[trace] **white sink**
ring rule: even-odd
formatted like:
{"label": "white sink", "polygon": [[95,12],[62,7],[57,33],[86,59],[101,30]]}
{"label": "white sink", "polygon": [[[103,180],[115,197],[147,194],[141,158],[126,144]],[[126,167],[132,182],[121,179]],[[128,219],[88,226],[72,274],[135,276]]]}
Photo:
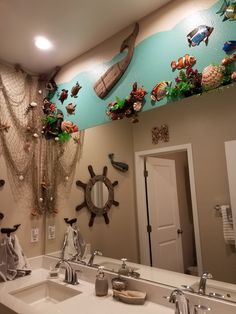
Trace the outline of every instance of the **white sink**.
{"label": "white sink", "polygon": [[47,280],[42,282],[29,286],[13,291],[10,294],[24,302],[33,306],[39,309],[45,309],[48,304],[56,304],[60,302],[64,301],[81,293],[80,291],[74,289],[59,283]]}

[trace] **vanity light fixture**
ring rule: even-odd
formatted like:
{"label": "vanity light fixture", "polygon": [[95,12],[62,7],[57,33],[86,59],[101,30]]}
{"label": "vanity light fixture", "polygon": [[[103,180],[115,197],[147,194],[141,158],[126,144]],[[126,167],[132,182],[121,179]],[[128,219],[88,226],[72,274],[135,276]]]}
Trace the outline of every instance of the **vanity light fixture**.
{"label": "vanity light fixture", "polygon": [[46,37],[42,36],[36,36],[34,39],[35,46],[39,49],[42,50],[48,50],[52,48],[53,46],[52,44]]}

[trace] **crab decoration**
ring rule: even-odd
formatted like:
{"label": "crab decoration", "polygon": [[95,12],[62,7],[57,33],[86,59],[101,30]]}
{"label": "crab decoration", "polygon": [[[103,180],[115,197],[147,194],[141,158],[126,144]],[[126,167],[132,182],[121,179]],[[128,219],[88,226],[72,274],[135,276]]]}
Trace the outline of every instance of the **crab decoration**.
{"label": "crab decoration", "polygon": [[[81,204],[76,207],[76,211],[78,211],[85,207],[87,207],[91,214],[89,223],[89,227],[92,227],[95,219],[96,215],[101,216],[103,216],[106,224],[109,224],[109,221],[108,212],[112,206],[113,205],[118,206],[119,202],[115,201],[114,198],[114,188],[118,183],[118,181],[114,181],[113,184],[107,177],[107,169],[106,165],[103,169],[103,174],[101,175],[96,175],[93,170],[93,167],[89,164],[88,168],[91,178],[88,182],[87,184],[82,182],[81,180],[76,181],[76,185],[83,188],[84,190],[84,196],[85,196],[84,200]],[[103,205],[102,207],[98,207],[96,206],[92,196],[92,191],[94,187],[94,185],[99,182],[105,183],[104,184],[108,191],[108,195],[107,200]]]}

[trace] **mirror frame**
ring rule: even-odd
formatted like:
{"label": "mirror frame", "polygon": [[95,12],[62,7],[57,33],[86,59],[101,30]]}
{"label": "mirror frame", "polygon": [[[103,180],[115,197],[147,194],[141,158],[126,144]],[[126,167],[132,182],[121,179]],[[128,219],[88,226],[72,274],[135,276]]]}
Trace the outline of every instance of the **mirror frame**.
{"label": "mirror frame", "polygon": [[[91,177],[88,182],[87,184],[86,184],[79,180],[76,181],[76,185],[83,188],[84,190],[84,199],[83,203],[82,203],[76,207],[77,212],[78,211],[84,207],[87,207],[90,213],[91,213],[91,217],[89,222],[89,226],[92,227],[93,225],[94,219],[96,215],[101,216],[103,215],[106,224],[109,224],[109,219],[107,213],[110,209],[111,209],[112,205],[118,206],[119,202],[115,201],[114,198],[114,188],[117,184],[118,186],[118,181],[111,182],[107,176],[107,170],[108,170],[107,166],[104,166],[102,175],[96,175],[94,172],[92,165],[88,165],[88,169]],[[95,206],[92,200],[91,192],[93,187],[97,182],[101,182],[104,183],[108,190],[108,199],[104,206],[103,207],[99,207]]]}

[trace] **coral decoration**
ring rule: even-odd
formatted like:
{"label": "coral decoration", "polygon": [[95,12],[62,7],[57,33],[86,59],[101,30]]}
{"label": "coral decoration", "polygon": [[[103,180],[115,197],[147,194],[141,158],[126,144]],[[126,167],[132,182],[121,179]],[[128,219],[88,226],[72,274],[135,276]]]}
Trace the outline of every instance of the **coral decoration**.
{"label": "coral decoration", "polygon": [[124,117],[131,118],[132,123],[138,122],[137,115],[138,112],[142,110],[143,105],[145,96],[147,93],[142,86],[138,87],[137,82],[133,83],[133,88],[128,97],[124,99],[116,98],[116,101],[114,101],[108,104],[107,109],[108,107],[107,114],[111,120],[116,120],[123,119]]}
{"label": "coral decoration", "polygon": [[172,87],[169,88],[167,96],[168,98],[177,99],[190,96],[194,94],[198,94],[202,92],[202,88],[201,83],[202,76],[200,72],[199,74],[198,69],[194,70],[190,67],[187,67],[185,71],[183,70],[180,71],[179,76],[175,79],[176,83],[175,87],[171,88]]}
{"label": "coral decoration", "polygon": [[53,138],[58,141],[63,142],[68,141],[71,137],[71,133],[79,131],[78,130],[78,126],[73,123],[70,121],[62,121],[64,120],[64,116],[62,111],[58,109],[54,103],[50,102],[48,98],[44,98],[42,108],[45,115],[43,121],[43,129],[42,133],[43,133],[46,139],[53,139]]}
{"label": "coral decoration", "polygon": [[212,65],[210,65],[205,68],[204,69],[202,73],[202,85],[203,89],[208,90],[214,89],[220,86],[223,82],[224,76],[224,72],[225,68],[222,66]]}

